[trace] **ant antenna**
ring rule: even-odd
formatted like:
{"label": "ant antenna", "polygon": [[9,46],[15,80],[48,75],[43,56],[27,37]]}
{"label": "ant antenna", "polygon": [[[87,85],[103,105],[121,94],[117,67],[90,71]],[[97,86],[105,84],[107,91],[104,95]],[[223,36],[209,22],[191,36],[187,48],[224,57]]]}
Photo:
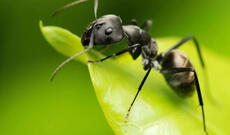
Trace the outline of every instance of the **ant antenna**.
{"label": "ant antenna", "polygon": [[90,42],[88,48],[72,56],[60,64],[55,70],[52,74],[50,80],[52,82],[58,71],[64,67],[64,65],[65,65],[70,62],[70,61],[83,54],[89,51],[89,50],[93,48],[93,44],[94,40],[93,42],[94,36],[94,30],[93,30],[90,38]]}
{"label": "ant antenna", "polygon": [[[65,65],[70,62],[70,61],[83,54],[87,52],[93,48],[94,42],[94,26],[93,24],[92,32],[90,38],[90,42],[88,48],[72,56],[60,64],[55,70],[52,74],[50,80],[52,82],[58,71],[64,67],[64,65]],[[80,0],[73,2],[69,4],[68,4],[62,8],[58,9],[53,15],[57,15],[56,14],[61,12],[80,3],[83,2],[88,1],[86,0]],[[96,21],[97,21],[97,16],[98,4],[98,0],[95,0],[94,7],[94,13]]]}
{"label": "ant antenna", "polygon": [[97,19],[97,15],[98,7],[98,0],[95,0],[94,7],[94,11],[95,19]]}
{"label": "ant antenna", "polygon": [[66,10],[67,9],[79,4],[83,2],[89,1],[87,0],[78,0],[76,1],[75,1],[64,6],[65,7],[60,8],[54,12],[52,16],[55,16],[60,13]]}

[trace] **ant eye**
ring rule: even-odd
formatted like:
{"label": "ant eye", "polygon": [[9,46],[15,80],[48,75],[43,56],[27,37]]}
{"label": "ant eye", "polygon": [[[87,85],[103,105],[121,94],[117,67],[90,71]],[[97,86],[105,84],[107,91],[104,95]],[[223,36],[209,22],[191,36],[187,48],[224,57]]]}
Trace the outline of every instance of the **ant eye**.
{"label": "ant eye", "polygon": [[100,29],[102,27],[99,25],[94,26],[98,29]]}
{"label": "ant eye", "polygon": [[99,29],[105,24],[103,23],[99,23],[101,24],[97,24],[94,26],[98,29]]}
{"label": "ant eye", "polygon": [[107,28],[105,31],[106,36],[107,35],[110,35],[113,31],[113,29],[111,28]]}

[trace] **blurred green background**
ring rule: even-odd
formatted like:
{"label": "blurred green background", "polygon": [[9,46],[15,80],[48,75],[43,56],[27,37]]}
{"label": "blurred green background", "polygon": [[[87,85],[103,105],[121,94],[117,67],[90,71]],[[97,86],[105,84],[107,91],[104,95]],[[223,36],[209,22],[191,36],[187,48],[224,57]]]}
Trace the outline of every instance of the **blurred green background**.
{"label": "blurred green background", "polygon": [[[88,24],[94,19],[93,14],[93,0],[68,10],[55,17],[51,17],[51,14],[57,9],[72,1],[70,0],[23,0],[19,1],[13,0],[0,0],[0,57],[1,61],[0,72],[0,135],[79,135],[111,135],[113,134],[104,117],[95,96],[89,75],[87,67],[80,63],[74,62],[67,65],[58,75],[53,83],[49,83],[49,77],[56,66],[66,58],[52,49],[44,39],[39,31],[38,22],[41,18],[45,25],[57,25],[68,29],[79,36],[83,33]],[[142,24],[146,19],[153,19],[153,25],[150,33],[154,37],[159,37],[176,36],[183,37],[191,34],[196,36],[202,45],[230,59],[230,0],[195,0],[191,1],[181,0],[147,0],[143,1],[137,0],[100,0],[99,9],[99,16],[111,13],[121,16],[124,23],[128,23],[132,18],[137,18],[138,24]]]}

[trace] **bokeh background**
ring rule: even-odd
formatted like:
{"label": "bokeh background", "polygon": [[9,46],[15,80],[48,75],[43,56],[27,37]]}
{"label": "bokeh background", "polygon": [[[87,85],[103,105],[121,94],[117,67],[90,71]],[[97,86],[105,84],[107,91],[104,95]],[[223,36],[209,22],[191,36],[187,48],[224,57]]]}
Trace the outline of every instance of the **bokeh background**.
{"label": "bokeh background", "polygon": [[[69,64],[58,75],[53,83],[49,83],[49,77],[56,66],[66,58],[52,49],[44,39],[39,30],[38,21],[42,19],[45,25],[57,25],[68,29],[79,36],[83,33],[88,24],[94,19],[93,14],[93,0],[68,10],[55,17],[50,16],[55,10],[72,1],[73,0],[0,0],[0,85],[0,135],[99,135],[111,135],[113,134],[105,119],[95,96],[89,75],[87,67],[81,63],[73,62]],[[99,16],[111,13],[121,16],[124,23],[128,23],[130,19],[137,18],[138,24],[142,24],[146,19],[153,19],[153,25],[150,32],[153,37],[163,37],[174,36],[183,37],[191,34],[196,36],[204,48],[208,48],[225,57],[230,58],[230,0],[195,0],[191,1],[185,0],[118,0],[100,0],[99,9]]]}

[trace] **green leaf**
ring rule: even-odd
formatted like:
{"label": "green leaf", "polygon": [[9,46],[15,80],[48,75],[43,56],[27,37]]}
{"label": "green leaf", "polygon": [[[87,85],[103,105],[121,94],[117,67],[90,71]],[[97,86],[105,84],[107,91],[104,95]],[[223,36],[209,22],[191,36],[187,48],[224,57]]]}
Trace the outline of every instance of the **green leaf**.
{"label": "green leaf", "polygon": [[[76,36],[67,30],[54,26],[43,27],[43,24],[41,20],[39,23],[40,29],[45,38],[52,47],[59,52],[67,56],[71,56],[75,54],[76,52],[81,51],[85,48],[82,47],[84,46],[78,45],[81,44],[80,39],[78,36]],[[86,62],[85,54],[75,59],[83,63]]]}
{"label": "green leaf", "polygon": [[[88,67],[96,95],[108,122],[116,135],[204,135],[202,123],[201,111],[196,93],[191,98],[184,98],[177,96],[171,88],[167,84],[161,74],[155,71],[151,73],[131,111],[128,121],[126,122],[125,116],[128,108],[146,71],[143,70],[141,63],[141,58],[135,61],[130,58],[129,54],[125,54],[114,59],[111,59],[101,63],[88,64],[85,59],[94,60],[102,58],[102,55],[95,51],[92,51],[75,60],[85,63]],[[201,84],[205,110],[208,131],[210,135],[226,135],[230,134],[229,122],[230,118],[230,106],[228,102],[230,97],[230,93],[227,86],[229,78],[230,72],[228,68],[230,64],[226,58],[219,55],[204,48],[202,48],[208,70],[208,78],[204,78],[203,73],[199,64],[198,56],[192,41],[180,48],[188,54],[197,70]],[[41,22],[40,27],[43,34],[47,41],[59,52],[67,56],[70,56],[78,52],[84,50],[78,37],[64,29],[58,27],[50,26],[43,27]],[[163,51],[179,41],[181,38],[162,38],[156,39],[159,45],[160,51]],[[209,78],[210,85],[210,89],[205,89],[206,87],[204,83]]]}

